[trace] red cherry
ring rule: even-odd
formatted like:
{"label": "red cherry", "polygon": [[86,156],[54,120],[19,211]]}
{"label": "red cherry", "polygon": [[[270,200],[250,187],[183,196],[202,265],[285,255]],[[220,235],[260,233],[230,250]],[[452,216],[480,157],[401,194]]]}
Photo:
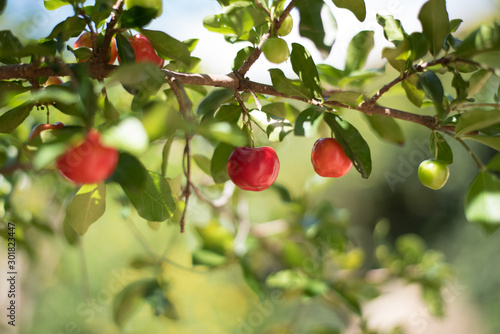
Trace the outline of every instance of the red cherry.
{"label": "red cherry", "polygon": [[229,158],[227,166],[227,171],[230,178],[237,186],[244,190],[255,191],[261,191],[270,187],[277,178],[280,164],[276,153],[273,148],[267,146],[258,148],[238,147],[234,149]]}
{"label": "red cherry", "polygon": [[333,138],[323,138],[316,141],[312,150],[311,160],[315,171],[319,175],[323,177],[340,177],[345,175],[352,167],[352,163],[345,153],[341,145]]}
{"label": "red cherry", "polygon": [[85,139],[82,143],[75,147],[70,148],[67,152],[57,158],[56,165],[59,171],[67,178],[77,184],[89,184],[101,182],[109,177],[114,171],[117,165],[119,153],[116,149],[104,146],[101,143],[99,133],[95,130],[91,130],[87,135]]}
{"label": "red cherry", "polygon": [[[79,47],[83,47],[92,48],[91,32],[85,32],[80,36],[74,44],[73,47],[75,49]],[[110,47],[108,64],[113,64],[115,61],[117,57],[117,51],[116,42],[114,38],[112,38]],[[79,62],[83,62],[89,60],[87,59],[83,60],[79,60]]]}
{"label": "red cherry", "polygon": [[134,37],[129,39],[131,45],[134,50],[136,58],[135,59],[137,63],[146,62],[151,62],[155,64],[159,67],[163,67],[164,61],[165,60],[158,56],[155,51],[151,44],[147,38],[141,34],[136,34]]}
{"label": "red cherry", "polygon": [[60,122],[56,122],[55,124],[40,124],[34,127],[31,131],[29,135],[28,140],[29,141],[33,140],[35,137],[39,136],[42,131],[54,129],[59,129],[65,126],[64,125],[64,124]]}
{"label": "red cherry", "polygon": [[63,83],[63,82],[59,77],[55,76],[50,76],[45,83],[44,86],[57,85],[59,85]]}

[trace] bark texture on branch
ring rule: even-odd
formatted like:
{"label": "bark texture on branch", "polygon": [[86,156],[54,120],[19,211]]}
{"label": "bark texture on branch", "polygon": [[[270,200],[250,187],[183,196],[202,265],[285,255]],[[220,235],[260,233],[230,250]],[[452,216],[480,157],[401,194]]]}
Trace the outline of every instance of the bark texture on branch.
{"label": "bark texture on branch", "polygon": [[[193,85],[219,87],[239,91],[249,92],[252,91],[259,94],[287,98],[313,104],[318,104],[301,97],[288,96],[276,90],[273,86],[251,81],[242,82],[233,73],[226,75],[218,75],[195,73],[182,73],[164,69],[166,82],[172,78],[185,85]],[[436,129],[436,118],[429,116],[416,114],[378,105],[367,100],[355,108],[347,106],[341,103],[333,101],[325,101],[324,105],[332,107],[345,108],[356,110],[369,115],[374,114],[385,116],[411,122],[425,126],[431,129]],[[65,67],[62,67],[57,71],[50,67],[38,67],[34,65],[26,64],[19,65],[8,65],[0,67],[0,80],[13,79],[33,79],[38,77],[53,76],[67,76],[71,75],[71,69],[75,66],[81,66],[81,64],[69,64]],[[110,76],[112,72],[118,68],[118,66],[105,64],[101,62],[89,62],[88,72],[91,77],[98,80],[102,80]]]}

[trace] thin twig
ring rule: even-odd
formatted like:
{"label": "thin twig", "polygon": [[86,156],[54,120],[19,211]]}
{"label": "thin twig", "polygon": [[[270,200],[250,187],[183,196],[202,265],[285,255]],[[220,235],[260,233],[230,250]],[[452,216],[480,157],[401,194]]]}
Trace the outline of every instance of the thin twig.
{"label": "thin twig", "polygon": [[291,10],[295,7],[295,0],[292,0],[277,20],[274,21],[274,24],[271,24],[270,30],[262,37],[258,45],[245,61],[239,69],[237,70],[241,77],[244,77],[251,67],[259,58],[262,52],[262,48],[267,39],[269,39],[273,34],[273,28],[276,32],[280,27],[285,18],[289,15]]}
{"label": "thin twig", "polygon": [[368,100],[368,103],[374,104],[381,98],[383,94],[387,93],[392,87],[401,82],[406,80],[412,76],[417,73],[422,72],[428,68],[441,64],[443,65],[451,61],[450,59],[444,57],[439,59],[419,65],[414,67],[413,71],[407,71],[389,83],[383,86],[372,98]]}
{"label": "thin twig", "polygon": [[184,192],[185,200],[185,205],[183,213],[180,220],[180,232],[183,233],[185,232],[185,220],[187,212],[189,200],[190,198],[192,185],[191,178],[191,166],[190,143],[190,139],[188,134],[186,131],[186,142],[183,157],[183,170],[186,177],[186,184]]}
{"label": "thin twig", "polygon": [[446,134],[461,144],[471,156],[478,167],[478,169],[482,171],[486,170],[486,166],[483,164],[479,158],[470,148],[464,141],[453,132],[451,132],[445,129],[440,128],[436,129],[441,132]]}
{"label": "thin twig", "polygon": [[500,108],[500,103],[467,103],[469,104],[464,104],[459,107],[464,108],[470,108],[481,107],[485,107]]}
{"label": "thin twig", "polygon": [[[191,162],[190,143],[191,137],[187,129],[185,132],[185,141],[186,141],[184,150],[183,155],[182,163],[184,174],[186,178],[186,185],[184,190],[185,202],[185,207],[182,215],[180,221],[180,232],[183,233],[185,232],[185,222],[192,185],[191,178]],[[190,120],[190,114],[186,108],[186,104],[184,98],[188,99],[185,90],[183,95],[183,87],[180,86],[177,81],[174,77],[169,77],[169,83],[178,101],[180,111],[186,121]]]}
{"label": "thin twig", "polygon": [[243,78],[239,72],[238,71],[234,71],[235,76],[238,78],[245,88],[249,90],[254,99],[256,104],[259,111],[262,111],[262,106],[258,97],[253,89],[248,85],[249,79],[247,78]]}
{"label": "thin twig", "polygon": [[247,128],[249,137],[249,141],[250,147],[254,147],[254,139],[252,125],[250,115],[248,110],[245,105],[240,93],[236,90],[234,93],[235,98],[239,104],[244,116],[244,123]]}
{"label": "thin twig", "polygon": [[163,177],[167,177],[167,173],[168,161],[171,147],[174,140],[174,135],[171,135],[167,140],[164,146],[162,153],[162,170],[161,168],[162,175]]}
{"label": "thin twig", "polygon": [[265,8],[262,4],[260,0],[256,0],[255,2],[254,0],[255,5],[259,8],[265,13],[269,16],[270,16],[270,14],[269,10]]}
{"label": "thin twig", "polygon": [[191,272],[199,273],[203,273],[206,271],[197,271],[192,268],[186,267],[177,263],[176,262],[165,257],[165,253],[160,259],[158,256],[149,244],[147,239],[143,235],[135,225],[131,218],[129,218],[126,220],[131,230],[136,238],[144,249],[149,255],[153,260],[170,264],[180,269]]}
{"label": "thin twig", "polygon": [[90,290],[89,277],[88,268],[86,263],[85,252],[83,246],[83,242],[81,238],[78,241],[78,245],[80,258],[82,267],[82,278],[84,291],[84,295],[86,299],[90,299]]}

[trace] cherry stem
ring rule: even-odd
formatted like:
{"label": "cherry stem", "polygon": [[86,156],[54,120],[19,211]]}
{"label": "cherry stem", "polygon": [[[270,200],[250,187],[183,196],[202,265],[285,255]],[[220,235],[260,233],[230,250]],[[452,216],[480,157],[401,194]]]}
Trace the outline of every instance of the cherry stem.
{"label": "cherry stem", "polygon": [[162,170],[162,176],[165,177],[167,176],[167,170],[169,157],[172,144],[174,140],[174,135],[171,135],[167,140],[164,146],[162,153],[162,167],[161,172]]}
{"label": "cherry stem", "polygon": [[471,156],[478,167],[479,170],[484,171],[488,168],[483,164],[479,158],[470,148],[463,140],[454,133],[446,130],[444,129],[437,129],[440,131],[446,134],[461,144]]}
{"label": "cherry stem", "polygon": [[253,132],[250,115],[248,110],[245,105],[240,93],[237,91],[235,91],[234,94],[235,97],[242,110],[243,114],[243,123],[247,130],[249,144],[251,148],[254,148],[255,146]]}
{"label": "cherry stem", "polygon": [[[185,228],[185,220],[187,212],[189,200],[191,193],[192,182],[191,181],[191,164],[190,143],[191,137],[188,129],[185,132],[185,140],[186,142],[184,150],[182,162],[184,174],[186,177],[186,185],[184,190],[185,202],[185,207],[182,216],[180,220],[180,232],[184,234]],[[190,109],[192,105],[187,95],[182,84],[178,83],[175,78],[171,77],[169,81],[170,86],[175,95],[178,102],[179,108],[184,120],[189,121],[190,119],[190,114],[187,109],[188,105]]]}

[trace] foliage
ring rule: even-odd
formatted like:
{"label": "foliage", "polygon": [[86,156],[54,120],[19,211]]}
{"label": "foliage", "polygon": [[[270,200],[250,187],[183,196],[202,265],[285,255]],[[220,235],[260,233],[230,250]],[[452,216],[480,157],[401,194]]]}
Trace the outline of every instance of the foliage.
{"label": "foliage", "polygon": [[[235,56],[232,74],[215,76],[197,73],[200,59],[192,56],[198,39],[181,41],[168,33],[144,28],[158,15],[158,9],[138,7],[124,8],[123,2],[97,1],[92,6],[76,0],[44,0],[45,9],[54,10],[71,5],[75,14],[55,25],[50,35],[38,41],[23,41],[8,30],[0,31],[0,223],[4,231],[11,220],[23,230],[40,227],[35,218],[13,209],[14,191],[23,178],[50,173],[58,193],[53,204],[67,212],[60,226],[67,241],[75,245],[105,213],[108,189],[112,189],[126,219],[132,207],[153,228],[161,224],[179,224],[182,233],[189,224],[189,200],[192,195],[212,208],[212,217],[206,217],[207,225],[186,230],[197,238],[197,247],[192,253],[192,266],[203,266],[215,270],[236,264],[241,267],[241,276],[263,302],[278,288],[288,296],[298,295],[305,300],[322,300],[346,322],[352,315],[364,320],[362,303],[377,296],[380,283],[370,282],[370,271],[379,267],[388,275],[385,281],[396,277],[423,286],[423,296],[436,316],[444,313],[441,289],[452,273],[439,252],[429,250],[416,235],[401,236],[392,247],[387,238],[387,229],[382,222],[374,228],[375,260],[364,258],[364,251],[347,236],[348,219],[326,201],[310,207],[308,198],[294,198],[286,188],[276,183],[268,191],[275,191],[294,212],[286,217],[287,227],[259,234],[237,210],[244,194],[228,185],[227,160],[235,146],[253,146],[256,141],[273,142],[276,148],[293,136],[319,137],[327,126],[363,178],[370,178],[373,166],[366,126],[383,140],[402,146],[406,139],[398,120],[418,124],[430,130],[429,148],[434,159],[450,165],[456,160],[449,142],[455,141],[465,148],[477,165],[478,173],[464,196],[466,218],[493,234],[500,226],[499,188],[500,154],[486,165],[469,146],[471,140],[500,151],[500,66],[486,56],[500,53],[500,24],[482,25],[460,40],[456,33],[462,20],[449,20],[445,0],[427,0],[418,16],[423,30],[408,34],[400,21],[391,16],[376,15],[386,38],[392,45],[381,52],[387,63],[383,68],[365,69],[368,57],[374,46],[374,31],[360,31],[349,44],[344,69],[325,64],[316,64],[304,45],[292,43],[288,65],[296,76],[288,78],[280,68],[269,68],[270,86],[252,81],[245,76],[261,54],[265,41],[274,37],[290,11],[297,11],[299,33],[310,41],[325,58],[334,45],[323,38],[335,22],[330,6],[347,9],[361,22],[367,15],[364,1],[282,0],[218,0],[222,11],[203,20],[205,29],[223,35],[227,42],[243,46]],[[50,166],[58,155],[90,128],[98,128],[106,143],[121,150],[117,169],[105,183],[77,187],[60,178]],[[183,315],[169,297],[169,284],[163,280],[163,257],[152,253],[151,259],[140,264],[150,275],[125,287],[114,299],[113,316],[117,325],[124,326],[140,301],[151,305],[156,316],[165,316],[173,321]],[[27,144],[30,115],[40,110],[46,110],[48,118],[60,111],[71,125]],[[135,63],[136,54],[130,44],[131,30],[143,34],[166,64],[162,69],[149,63]],[[398,85],[418,112],[406,112],[381,104],[391,101],[383,96]],[[172,145],[182,144],[182,177],[167,177]],[[69,40],[87,31],[96,33],[92,48],[72,48]],[[373,84],[388,68],[397,71],[397,78],[372,92]],[[111,38],[116,38],[119,66],[105,63]],[[154,166],[145,157],[149,149],[161,145],[161,165]],[[201,139],[211,155],[192,154],[192,142]],[[68,78],[61,86],[42,87],[49,75]],[[357,111],[365,116],[367,126],[350,121],[348,115]],[[221,215],[228,215],[236,227],[230,228],[219,223]],[[194,184],[194,169],[207,175],[202,183]],[[127,93],[126,107],[113,98]],[[219,198],[211,198],[205,193],[215,190]],[[325,328],[325,332],[337,332],[344,328]],[[0,0],[0,14],[7,3]]]}

